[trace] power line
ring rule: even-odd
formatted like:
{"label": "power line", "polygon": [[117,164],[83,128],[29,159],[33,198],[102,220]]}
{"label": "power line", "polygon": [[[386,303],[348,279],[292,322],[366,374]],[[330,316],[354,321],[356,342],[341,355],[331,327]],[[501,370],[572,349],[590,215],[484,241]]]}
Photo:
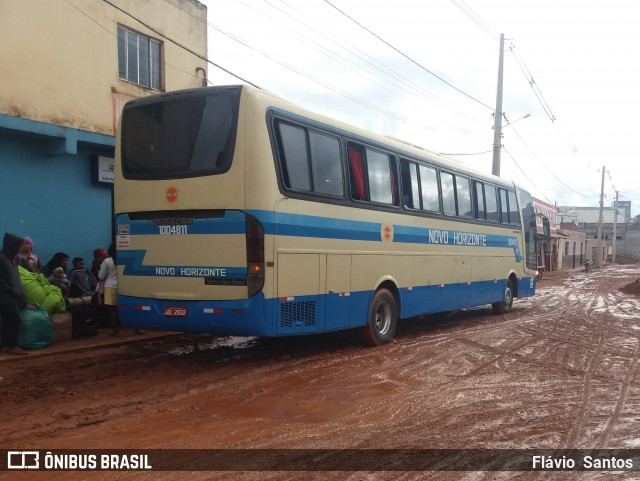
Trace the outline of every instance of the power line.
{"label": "power line", "polygon": [[[391,84],[412,95],[416,95],[437,103],[459,115],[466,117],[476,122],[480,123],[480,121],[471,117],[465,113],[461,112],[443,101],[438,97],[414,82],[390,68],[370,55],[343,37],[337,36],[334,32],[329,35],[320,31],[308,22],[318,24],[298,9],[283,0],[278,0],[284,5],[294,12],[303,19],[302,24],[313,32],[319,35],[330,43],[345,51],[349,54],[354,56],[377,71],[392,79],[381,77],[374,72],[359,65],[347,59],[345,59],[359,68],[367,71],[383,81],[391,83],[395,81],[407,87]],[[267,4],[297,22],[301,20],[293,16],[289,13],[278,7],[268,0],[262,0]],[[249,5],[243,0],[234,0],[255,11],[258,11]],[[335,55],[334,51],[330,50],[323,46],[320,47]],[[270,20],[282,25],[282,23],[270,18]],[[303,41],[308,42],[308,38],[302,37]],[[285,25],[283,26],[288,30],[292,30]],[[319,26],[326,32],[326,28]],[[316,41],[312,43],[319,45]]]}
{"label": "power line", "polygon": [[556,121],[556,119],[552,112],[550,107],[544,98],[540,90],[531,73],[527,67],[519,53],[516,53],[516,49],[512,42],[509,48],[522,72],[527,80],[540,104],[552,123]]}
{"label": "power line", "polygon": [[[522,174],[529,182],[532,187],[536,188],[536,186],[519,165],[515,159],[503,145],[502,149],[511,159]],[[546,199],[548,203],[553,205],[553,202],[547,198],[545,194],[541,192],[542,196]],[[507,167],[508,169],[508,164]]]}
{"label": "power line", "polygon": [[327,0],[323,0],[326,3],[356,24],[402,56],[429,74],[465,96],[474,101],[493,111],[493,108],[472,96],[468,94],[444,79],[428,69],[395,47],[353,18]]}
{"label": "power line", "polygon": [[468,18],[486,34],[493,40],[498,41],[500,36],[493,28],[462,0],[450,0],[450,2],[464,14]]}
{"label": "power line", "polygon": [[587,196],[575,190],[569,186],[564,182],[550,169],[546,165],[524,140],[513,126],[511,125],[513,131],[524,145],[536,159],[558,182],[571,191],[585,198],[595,198],[592,196]]}
{"label": "power line", "polygon": [[133,19],[163,38],[193,55],[198,58],[214,66],[239,79],[257,88],[261,88],[259,86],[241,77],[221,66],[213,62],[206,57],[196,52],[173,39],[174,38],[169,37],[155,28],[146,23],[125,10],[114,4],[108,0],[101,0],[104,2]]}

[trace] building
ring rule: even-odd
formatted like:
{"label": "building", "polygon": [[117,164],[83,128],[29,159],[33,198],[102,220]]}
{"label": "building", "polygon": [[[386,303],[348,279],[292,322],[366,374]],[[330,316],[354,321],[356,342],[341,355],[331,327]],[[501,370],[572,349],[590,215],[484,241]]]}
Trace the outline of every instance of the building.
{"label": "building", "polygon": [[76,0],[69,2],[42,0],[0,2],[0,30],[4,34],[0,46],[0,63],[3,67],[0,95],[0,229],[35,239],[35,250],[45,263],[57,251],[91,260],[94,247],[109,247],[112,230],[112,174],[116,126],[123,105],[129,99],[161,92],[203,85],[207,66],[207,9],[197,0],[174,0],[169,3],[162,0]]}
{"label": "building", "polygon": [[[627,235],[631,221],[631,201],[613,201],[611,207],[602,207],[602,252],[600,256],[603,262],[612,257],[614,246],[614,235],[615,237],[615,249],[617,253],[628,252],[634,253],[632,243],[627,246]],[[584,233],[586,238],[587,258],[595,264],[600,214],[600,207],[595,207],[558,206],[558,222],[568,230]]]}

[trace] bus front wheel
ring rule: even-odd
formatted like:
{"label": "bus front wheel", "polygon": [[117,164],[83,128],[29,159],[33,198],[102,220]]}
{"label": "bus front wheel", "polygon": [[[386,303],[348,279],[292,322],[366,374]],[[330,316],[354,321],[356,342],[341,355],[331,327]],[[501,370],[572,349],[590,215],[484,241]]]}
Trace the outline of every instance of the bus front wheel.
{"label": "bus front wheel", "polygon": [[501,315],[506,314],[511,311],[513,304],[513,288],[511,280],[508,280],[505,287],[504,296],[504,300],[500,302],[493,303],[492,306],[494,312]]}
{"label": "bus front wheel", "polygon": [[398,311],[396,299],[390,291],[384,288],[380,288],[374,295],[371,303],[368,324],[360,330],[361,339],[366,345],[373,346],[378,346],[390,342],[394,335],[398,318]]}

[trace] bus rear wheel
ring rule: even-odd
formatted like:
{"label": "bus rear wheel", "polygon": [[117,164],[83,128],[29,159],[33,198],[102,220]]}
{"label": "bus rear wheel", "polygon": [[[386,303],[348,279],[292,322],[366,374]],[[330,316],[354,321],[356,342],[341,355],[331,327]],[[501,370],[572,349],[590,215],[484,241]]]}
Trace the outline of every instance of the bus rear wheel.
{"label": "bus rear wheel", "polygon": [[371,346],[379,346],[387,343],[391,341],[394,335],[398,318],[398,311],[396,299],[388,289],[380,288],[374,295],[371,303],[368,324],[360,329],[360,337],[365,344]]}
{"label": "bus rear wheel", "polygon": [[513,288],[511,280],[507,280],[504,293],[504,300],[500,302],[493,303],[492,306],[494,312],[501,315],[506,314],[511,311],[513,304],[513,298],[514,300],[513,292]]}

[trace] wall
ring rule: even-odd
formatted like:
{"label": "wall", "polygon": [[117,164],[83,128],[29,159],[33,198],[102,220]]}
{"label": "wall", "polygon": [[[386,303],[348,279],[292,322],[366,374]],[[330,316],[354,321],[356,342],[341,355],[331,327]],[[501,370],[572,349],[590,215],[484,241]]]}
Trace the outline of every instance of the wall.
{"label": "wall", "polygon": [[[115,142],[115,120],[126,99],[157,93],[118,78],[117,24],[162,41],[165,90],[174,90],[201,86],[203,74],[196,71],[208,68],[206,61],[178,47],[105,1],[99,0],[44,0],[0,1],[0,64],[2,68],[2,87],[0,97],[0,235],[7,231],[33,238],[37,252],[46,263],[57,250],[90,261],[94,247],[108,247],[111,238],[112,216],[111,185],[94,185],[91,175],[92,161],[97,154],[113,157]],[[206,7],[196,0],[108,0],[113,4],[160,30],[205,58],[207,53]]]}
{"label": "wall", "polygon": [[2,164],[0,214],[3,232],[10,231],[22,236],[29,236],[34,240],[35,250],[45,264],[58,250],[67,253],[71,258],[79,256],[91,261],[94,247],[109,247],[111,226],[110,213],[104,206],[111,206],[111,189],[107,186],[96,186],[91,183],[91,156],[86,154],[66,155],[52,159],[42,155],[43,144],[28,137],[10,137],[0,132],[0,157]]}
{"label": "wall", "polygon": [[[3,67],[2,88],[0,92],[0,113],[90,131],[114,135],[114,94],[137,97],[154,92],[118,78],[117,23],[164,42],[165,76],[166,91],[202,85],[195,68],[207,68],[207,63],[164,39],[135,20],[107,3],[99,0],[76,0],[69,2],[57,0],[0,1],[0,30],[3,40],[0,44],[0,63]],[[115,5],[139,18],[205,57],[207,53],[206,38],[206,6],[191,0],[176,0],[183,11],[162,0],[109,0]]]}

